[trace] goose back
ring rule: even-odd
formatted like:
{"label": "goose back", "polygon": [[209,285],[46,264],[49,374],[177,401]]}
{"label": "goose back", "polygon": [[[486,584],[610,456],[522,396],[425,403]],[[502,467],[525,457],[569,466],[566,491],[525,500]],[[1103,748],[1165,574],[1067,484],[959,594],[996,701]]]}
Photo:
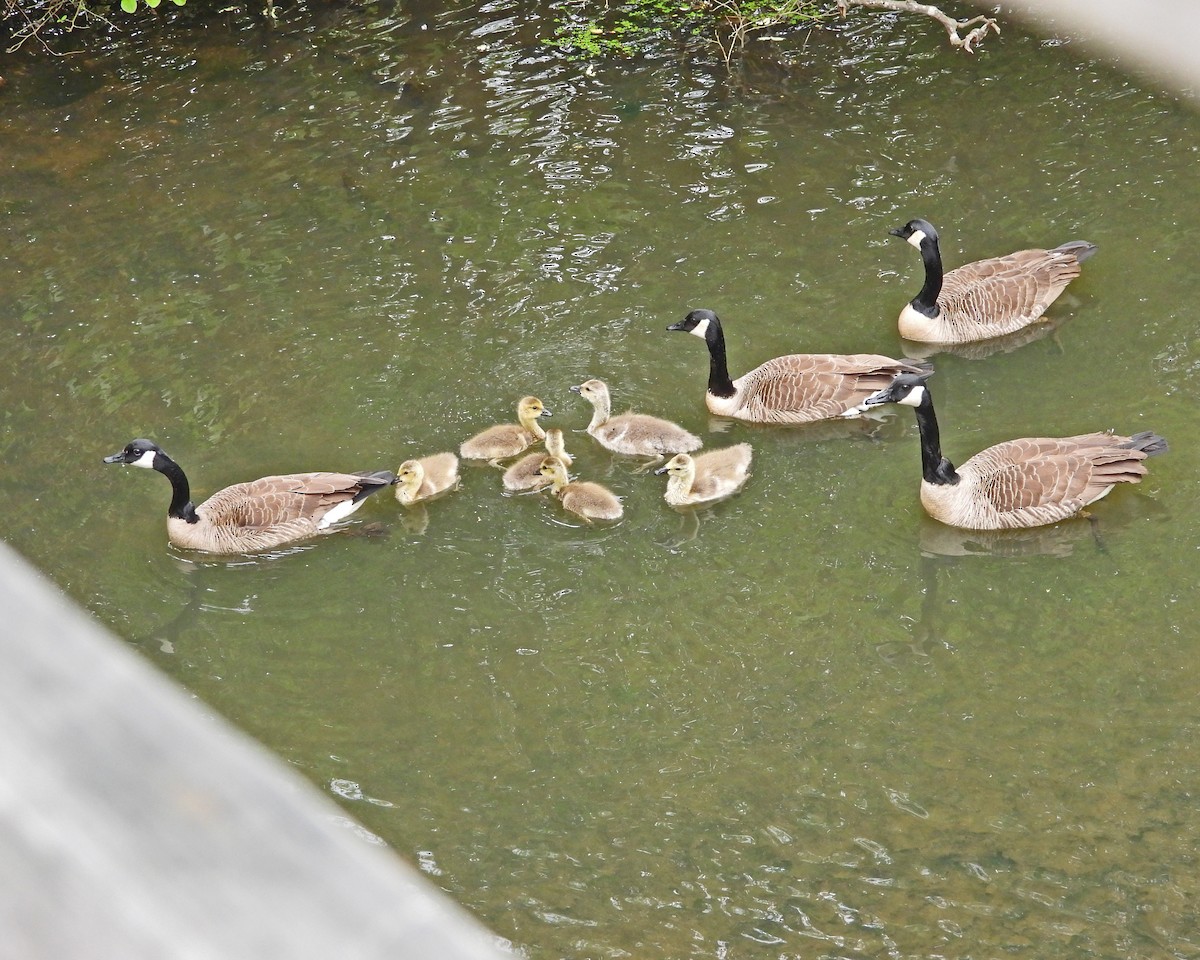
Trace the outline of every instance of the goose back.
{"label": "goose back", "polygon": [[271,476],[226,487],[195,507],[196,522],[178,517],[168,517],[167,525],[169,541],[179,547],[223,554],[248,552],[269,549],[314,535],[353,512],[365,495],[391,483],[395,476],[385,470],[373,475],[320,472]]}
{"label": "goose back", "polygon": [[799,424],[840,417],[846,410],[887,385],[901,372],[928,372],[929,365],[900,361],[879,355],[794,354],[771,359],[733,382],[735,393],[729,399],[706,393],[706,404],[711,413],[754,422],[782,424]]}
{"label": "goose back", "polygon": [[1015,529],[1052,523],[1076,515],[1088,505],[1106,496],[1117,483],[1137,483],[1148,471],[1142,460],[1166,449],[1165,440],[1148,432],[1129,437],[1100,432],[1061,438],[1024,438],[1001,443],[981,451],[957,468],[958,484],[921,483],[921,503],[932,517],[950,525],[972,529]]}

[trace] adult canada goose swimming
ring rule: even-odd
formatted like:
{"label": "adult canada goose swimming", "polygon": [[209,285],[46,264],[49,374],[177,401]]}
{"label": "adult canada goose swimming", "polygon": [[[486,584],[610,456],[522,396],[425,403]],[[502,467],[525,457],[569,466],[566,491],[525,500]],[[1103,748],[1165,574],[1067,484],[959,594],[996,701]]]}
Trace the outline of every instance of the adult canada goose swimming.
{"label": "adult canada goose swimming", "polygon": [[556,427],[545,430],[545,452],[534,452],[523,457],[506,470],[502,479],[504,488],[512,492],[521,492],[539,490],[550,484],[550,478],[542,474],[540,468],[547,454],[558,457],[568,469],[573,464],[573,459],[565,450],[564,432]]}
{"label": "adult canada goose swimming", "polygon": [[730,447],[695,455],[679,454],[654,472],[658,475],[666,473],[669,477],[664,499],[673,506],[683,506],[714,501],[728,496],[738,491],[748,478],[752,452],[750,444],[742,443]]}
{"label": "adult canada goose swimming", "polygon": [[607,383],[597,379],[590,379],[577,386],[571,386],[570,390],[588,400],[593,405],[593,417],[585,430],[607,449],[617,453],[650,457],[656,462],[671,454],[695,451],[703,445],[701,439],[674,423],[651,415],[629,412],[611,417],[611,398]]}
{"label": "adult canada goose swimming", "polygon": [[537,397],[527,396],[519,401],[517,408],[518,424],[501,424],[493,426],[462,443],[460,447],[460,456],[466,459],[488,460],[496,465],[497,461],[518,455],[530,446],[545,437],[544,431],[537,421],[541,417],[548,417],[552,414]]}
{"label": "adult canada goose swimming", "polygon": [[917,296],[900,312],[899,333],[909,340],[937,343],[966,343],[1009,334],[1035,322],[1081,271],[1080,264],[1096,251],[1096,246],[1086,241],[1070,241],[1050,250],[1032,249],[969,263],[944,274],[937,230],[925,220],[915,219],[888,233],[906,240],[920,251],[925,271],[925,282]]}
{"label": "adult canada goose swimming", "polygon": [[1129,437],[1100,432],[1061,438],[1024,438],[1003,442],[979,452],[957,468],[942,456],[938,425],[925,377],[902,374],[889,386],[861,402],[858,411],[890,402],[915,407],[921,442],[923,478],[920,495],[923,508],[936,520],[961,528],[979,530],[1025,528],[1048,524],[1076,515],[1088,505],[1105,496],[1119,482],[1137,483],[1147,471],[1142,460],[1168,449],[1164,438],[1146,431]]}
{"label": "adult canada goose swimming", "polygon": [[771,359],[735,380],[731,380],[727,366],[725,341],[719,317],[711,310],[697,309],[666,329],[690,333],[705,340],[710,356],[710,371],[706,396],[706,406],[712,414],[753,422],[781,424],[800,424],[843,416],[846,410],[888,384],[897,373],[929,373],[929,365],[921,362],[909,363],[878,355],[793,354]]}
{"label": "adult canada goose swimming", "polygon": [[168,511],[167,526],[169,541],[179,547],[222,554],[242,553],[268,549],[309,537],[344,519],[357,510],[368,495],[395,482],[395,475],[388,471],[354,474],[319,472],[272,476],[225,487],[197,506],[190,501],[190,487],[182,468],[155,443],[146,439],[134,439],[119,452],[104,458],[104,463],[116,463],[156,470],[171,481],[173,495]]}
{"label": "adult canada goose swimming", "polygon": [[546,456],[541,467],[542,474],[550,479],[552,491],[561,501],[564,508],[586,519],[618,520],[623,516],[623,507],[620,500],[606,488],[594,482],[570,482],[565,464],[556,456]]}
{"label": "adult canada goose swimming", "polygon": [[408,506],[433,498],[454,488],[458,482],[458,459],[452,452],[442,452],[422,458],[406,460],[398,469],[395,496],[400,503]]}

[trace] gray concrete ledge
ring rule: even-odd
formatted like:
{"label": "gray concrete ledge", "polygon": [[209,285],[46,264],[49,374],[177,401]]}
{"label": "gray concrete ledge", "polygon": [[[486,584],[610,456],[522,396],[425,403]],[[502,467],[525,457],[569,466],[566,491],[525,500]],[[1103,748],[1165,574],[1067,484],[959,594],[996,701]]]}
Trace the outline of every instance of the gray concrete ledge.
{"label": "gray concrete ledge", "polygon": [[196,701],[96,624],[5,546],[0,548],[0,821],[0,956],[28,960],[165,960],[436,958],[440,960],[496,960],[506,956],[497,940],[414,870],[385,848],[372,845],[337,823],[348,818],[330,799],[253,741],[204,711]]}

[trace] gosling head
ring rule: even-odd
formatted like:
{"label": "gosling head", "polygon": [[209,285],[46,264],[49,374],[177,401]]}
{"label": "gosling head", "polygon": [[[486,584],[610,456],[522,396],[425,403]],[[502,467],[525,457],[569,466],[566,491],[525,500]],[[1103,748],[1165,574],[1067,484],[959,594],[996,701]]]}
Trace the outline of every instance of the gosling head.
{"label": "gosling head", "polygon": [[596,400],[605,398],[609,396],[609,391],[605,382],[598,379],[590,379],[579,385],[570,387],[571,392],[576,393],[589,400],[595,402]]}
{"label": "gosling head", "polygon": [[414,460],[407,460],[401,464],[397,471],[397,481],[399,485],[404,486],[411,484],[420,484],[424,477],[424,469],[418,461]]}
{"label": "gosling head", "polygon": [[692,457],[684,452],[676,455],[669,461],[654,471],[655,475],[669,474],[673,476],[684,476],[690,471],[694,469],[694,462]]}
{"label": "gosling head", "polygon": [[518,408],[518,415],[522,418],[527,418],[531,420],[543,417],[548,417],[552,415],[551,411],[545,407],[539,398],[532,396],[526,396],[519,401]]}
{"label": "gosling head", "polygon": [[540,475],[548,477],[552,479],[560,479],[565,481],[567,477],[567,470],[563,461],[556,456],[551,455],[545,457],[542,461],[538,471]]}

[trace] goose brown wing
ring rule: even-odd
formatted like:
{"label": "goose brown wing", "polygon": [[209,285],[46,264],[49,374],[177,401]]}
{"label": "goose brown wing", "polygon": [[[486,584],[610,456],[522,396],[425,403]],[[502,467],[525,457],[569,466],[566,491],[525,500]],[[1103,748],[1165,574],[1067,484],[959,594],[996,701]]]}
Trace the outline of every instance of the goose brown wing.
{"label": "goose brown wing", "polygon": [[920,367],[879,355],[798,354],[779,357],[766,362],[736,382],[744,398],[741,405],[747,418],[762,422],[801,423],[837,417],[876,391],[885,389],[900,372],[920,373],[928,371]]}
{"label": "goose brown wing", "polygon": [[1069,251],[1032,249],[965,265],[946,273],[938,300],[945,321],[956,328],[977,336],[996,336],[1016,330],[1038,318],[1081,271],[1077,258]]}
{"label": "goose brown wing", "polygon": [[1041,524],[1070,516],[1106,493],[1115,482],[1138,482],[1146,472],[1144,464],[1145,452],[1120,445],[1129,439],[1102,433],[1063,438],[1025,438],[996,445],[971,458],[958,472],[972,472],[977,479],[980,491],[1000,514],[1036,517]]}
{"label": "goose brown wing", "polygon": [[375,478],[343,473],[317,472],[266,477],[253,481],[236,484],[219,491],[197,508],[211,523],[254,529],[263,529],[300,520],[319,521],[332,507],[358,496],[366,487],[380,485],[383,481]]}

